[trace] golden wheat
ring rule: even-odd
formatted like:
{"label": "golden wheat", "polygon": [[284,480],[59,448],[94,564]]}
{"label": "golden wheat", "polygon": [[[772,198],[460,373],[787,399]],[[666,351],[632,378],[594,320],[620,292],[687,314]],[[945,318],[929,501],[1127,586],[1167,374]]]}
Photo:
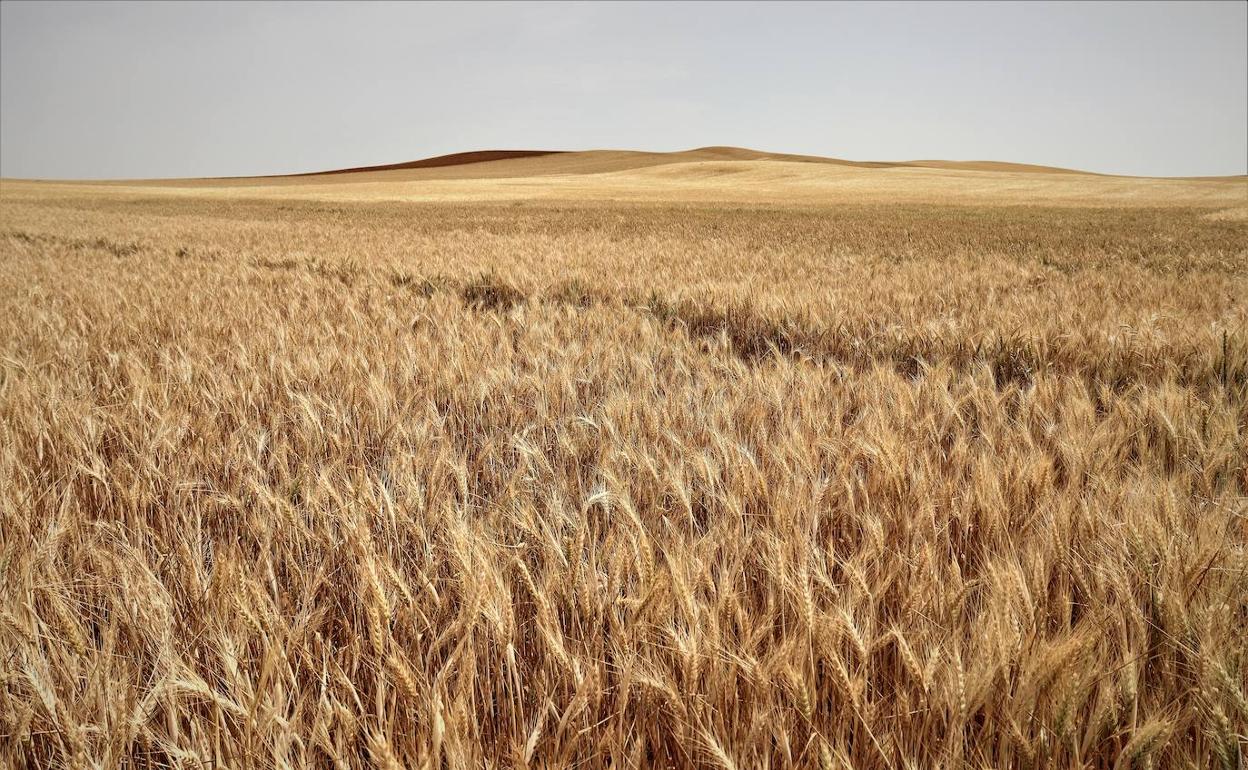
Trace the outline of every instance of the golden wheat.
{"label": "golden wheat", "polygon": [[1098,767],[1239,767],[1248,726],[1248,223],[1198,209],[848,204],[807,208],[734,205],[398,204],[5,184],[0,221],[0,764],[35,767]]}

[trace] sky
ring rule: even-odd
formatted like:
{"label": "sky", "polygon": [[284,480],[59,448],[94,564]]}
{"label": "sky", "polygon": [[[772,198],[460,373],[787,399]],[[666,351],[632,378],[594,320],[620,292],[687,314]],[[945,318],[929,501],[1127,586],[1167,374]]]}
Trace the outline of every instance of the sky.
{"label": "sky", "polygon": [[1163,176],[1248,174],[1248,2],[710,4],[506,3],[439,4],[18,2],[0,1],[0,176],[48,178],[139,178],[289,173],[395,162],[476,149],[631,149],[669,151],[719,144],[860,160],[983,159],[1053,165],[1109,173]]}

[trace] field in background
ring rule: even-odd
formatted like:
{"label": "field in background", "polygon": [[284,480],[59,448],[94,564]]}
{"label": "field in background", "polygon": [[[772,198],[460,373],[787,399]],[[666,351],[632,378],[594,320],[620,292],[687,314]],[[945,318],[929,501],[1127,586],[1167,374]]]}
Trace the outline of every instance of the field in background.
{"label": "field in background", "polygon": [[0,764],[37,767],[1030,767],[1240,767],[1248,720],[1248,181],[1143,180],[991,166],[866,167],[706,149],[667,161],[623,153],[565,154],[455,166],[317,177],[111,185],[0,183]]}

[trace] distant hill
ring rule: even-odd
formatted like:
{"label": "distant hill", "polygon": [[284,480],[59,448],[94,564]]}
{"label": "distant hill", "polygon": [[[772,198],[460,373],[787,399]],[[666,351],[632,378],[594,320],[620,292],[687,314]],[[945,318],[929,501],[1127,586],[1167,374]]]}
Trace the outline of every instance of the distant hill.
{"label": "distant hill", "polygon": [[998,205],[1192,206],[1208,209],[1220,220],[1241,221],[1248,198],[1248,177],[1156,178],[1107,175],[1039,165],[980,160],[859,161],[722,146],[712,146],[673,152],[614,150],[563,151],[497,149],[458,153],[398,163],[286,175],[185,179],[54,182],[146,190],[203,190],[215,195],[373,201],[534,201],[601,202],[608,201],[817,205],[869,202]]}
{"label": "distant hill", "polygon": [[[902,161],[857,161],[819,156],[768,152],[729,146],[710,146],[683,151],[658,152],[615,150],[565,151],[535,150],[490,150],[456,153],[400,163],[329,170],[262,178],[305,178],[311,176],[350,174],[474,166],[436,174],[422,174],[421,178],[487,178],[497,176],[499,171],[518,172],[517,176],[534,176],[543,173],[599,173],[628,170],[670,164],[710,161],[772,161],[828,164],[860,168],[929,168],[959,170],[1078,174],[1089,172],[1039,165],[977,160],[971,161],[922,160]],[[542,162],[519,165],[505,161],[529,160],[544,157]]]}

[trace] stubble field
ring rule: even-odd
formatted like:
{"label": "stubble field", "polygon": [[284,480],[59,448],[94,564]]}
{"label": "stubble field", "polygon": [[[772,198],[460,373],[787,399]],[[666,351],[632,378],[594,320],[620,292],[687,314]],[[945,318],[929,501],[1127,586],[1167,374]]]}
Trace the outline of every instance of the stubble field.
{"label": "stubble field", "polygon": [[[385,199],[383,182],[315,188],[61,186],[5,181],[0,203],[0,764],[35,767],[823,767],[854,768],[1241,767],[1248,724],[1248,185],[1232,180],[1199,195],[1090,193],[1021,204],[1017,174],[993,202],[990,180],[894,202],[806,187],[798,205],[755,201],[702,165],[684,194],[639,203],[622,181],[591,199],[507,199],[507,180],[442,189],[440,200]],[[796,163],[742,161],[755,174]]]}

